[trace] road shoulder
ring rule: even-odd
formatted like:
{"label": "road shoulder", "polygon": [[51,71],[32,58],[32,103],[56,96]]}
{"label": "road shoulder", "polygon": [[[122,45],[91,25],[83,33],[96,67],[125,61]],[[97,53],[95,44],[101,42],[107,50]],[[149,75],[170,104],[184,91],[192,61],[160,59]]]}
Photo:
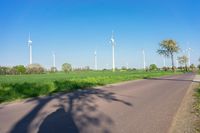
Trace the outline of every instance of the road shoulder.
{"label": "road shoulder", "polygon": [[198,76],[196,76],[194,80],[195,82],[192,83],[187,91],[186,95],[185,95],[179,108],[173,120],[171,127],[169,131],[169,133],[196,133],[195,128],[195,123],[197,119],[197,118],[193,112],[194,112],[193,107],[194,101],[195,103],[194,95],[196,87],[197,88],[199,84],[200,83],[196,82],[200,80],[200,77]]}

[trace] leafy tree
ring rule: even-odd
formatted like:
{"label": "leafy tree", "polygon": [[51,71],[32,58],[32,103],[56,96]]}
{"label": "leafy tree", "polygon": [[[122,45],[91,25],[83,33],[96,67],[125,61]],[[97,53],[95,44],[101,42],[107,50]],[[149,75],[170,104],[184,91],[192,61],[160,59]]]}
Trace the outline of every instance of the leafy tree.
{"label": "leafy tree", "polygon": [[51,67],[50,72],[51,72],[54,73],[52,72],[57,72],[57,68],[55,67]]}
{"label": "leafy tree", "polygon": [[127,70],[127,67],[123,66],[122,65],[121,70]]}
{"label": "leafy tree", "polygon": [[190,67],[192,70],[196,70],[194,69],[196,68],[194,64],[191,64]]}
{"label": "leafy tree", "polygon": [[149,69],[150,71],[159,69],[157,68],[156,64],[151,64],[149,67]]}
{"label": "leafy tree", "polygon": [[62,69],[65,73],[66,72],[72,71],[72,68],[71,64],[67,63],[65,63],[62,65]]}
{"label": "leafy tree", "polygon": [[44,73],[45,69],[39,64],[31,64],[27,66],[26,72],[29,74],[40,74]]}
{"label": "leafy tree", "polygon": [[8,71],[8,67],[0,66],[0,75],[6,75]]}
{"label": "leafy tree", "polygon": [[164,40],[161,42],[160,42],[159,46],[160,44],[160,49],[157,50],[157,53],[166,57],[171,58],[172,67],[174,68],[175,67],[174,62],[174,53],[178,53],[180,49],[179,46],[178,46],[176,41],[174,40],[168,39],[170,40]]}
{"label": "leafy tree", "polygon": [[26,70],[26,68],[22,65],[19,65],[12,67],[16,70],[17,74],[25,74]]}
{"label": "leafy tree", "polygon": [[11,67],[9,71],[9,74],[14,75],[18,74],[17,71],[18,70],[14,67]]}
{"label": "leafy tree", "polygon": [[200,70],[200,65],[198,65],[198,69]]}
{"label": "leafy tree", "polygon": [[180,57],[178,57],[178,59],[179,63],[183,65],[185,65],[185,69],[187,72],[187,69],[188,57],[184,55]]}

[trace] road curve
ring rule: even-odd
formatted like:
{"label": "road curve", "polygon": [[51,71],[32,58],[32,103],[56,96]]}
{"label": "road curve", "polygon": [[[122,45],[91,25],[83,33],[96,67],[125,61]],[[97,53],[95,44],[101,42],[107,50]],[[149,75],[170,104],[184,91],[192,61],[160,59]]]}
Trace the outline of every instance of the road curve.
{"label": "road curve", "polygon": [[93,89],[74,92],[76,93],[60,94],[39,98],[32,100],[27,100],[23,102],[18,102],[5,105],[0,105],[0,133],[80,133],[78,132],[85,133],[167,133],[169,129],[173,119],[188,88],[192,82],[194,75],[192,74],[182,74],[184,75],[168,76],[166,77],[129,82],[125,84],[112,85],[98,89]]}

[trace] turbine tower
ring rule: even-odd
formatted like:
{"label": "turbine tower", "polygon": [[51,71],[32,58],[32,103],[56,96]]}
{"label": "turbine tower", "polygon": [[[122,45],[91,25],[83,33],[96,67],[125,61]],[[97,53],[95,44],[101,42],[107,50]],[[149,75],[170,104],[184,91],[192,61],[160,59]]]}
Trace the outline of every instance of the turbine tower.
{"label": "turbine tower", "polygon": [[56,53],[52,52],[53,62],[53,68],[55,72],[56,67],[56,63],[55,54]]}
{"label": "turbine tower", "polygon": [[97,70],[97,53],[98,52],[94,51],[94,60],[95,70]]}
{"label": "turbine tower", "polygon": [[177,58],[176,60],[176,68],[180,67],[179,66],[179,63]]}
{"label": "turbine tower", "polygon": [[191,64],[190,55],[190,51],[193,49],[189,48],[186,50],[188,53],[188,66],[192,65]]}
{"label": "turbine tower", "polygon": [[126,65],[126,69],[129,69],[129,65],[127,61]]}
{"label": "turbine tower", "polygon": [[163,58],[163,64],[164,66],[162,67],[166,67],[166,61],[164,55]]}
{"label": "turbine tower", "polygon": [[30,52],[29,55],[29,64],[32,64],[32,42],[30,38],[30,34],[29,32],[29,37],[28,41],[29,51]]}
{"label": "turbine tower", "polygon": [[114,49],[115,45],[114,34],[112,30],[111,42],[112,46],[112,69],[114,73],[115,71],[115,58]]}
{"label": "turbine tower", "polygon": [[176,58],[176,68],[180,67],[179,66],[178,57],[177,54],[175,60]]}
{"label": "turbine tower", "polygon": [[143,48],[142,52],[143,56],[143,68],[145,71],[146,67],[146,63],[145,52]]}

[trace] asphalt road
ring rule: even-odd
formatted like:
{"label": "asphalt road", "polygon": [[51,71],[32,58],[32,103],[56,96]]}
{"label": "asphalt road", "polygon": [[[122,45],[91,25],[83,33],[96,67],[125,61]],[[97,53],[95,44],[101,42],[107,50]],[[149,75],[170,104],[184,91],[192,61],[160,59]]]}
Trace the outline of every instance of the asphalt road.
{"label": "asphalt road", "polygon": [[97,89],[85,90],[67,94],[57,94],[57,95],[39,98],[32,100],[27,100],[23,102],[18,102],[6,105],[0,105],[0,133],[79,133],[77,132],[86,133],[167,133],[171,125],[173,119],[188,88],[192,82],[194,75],[192,74],[185,74],[183,75],[170,76],[154,79],[149,79],[138,81],[134,81],[123,84],[113,85]]}

